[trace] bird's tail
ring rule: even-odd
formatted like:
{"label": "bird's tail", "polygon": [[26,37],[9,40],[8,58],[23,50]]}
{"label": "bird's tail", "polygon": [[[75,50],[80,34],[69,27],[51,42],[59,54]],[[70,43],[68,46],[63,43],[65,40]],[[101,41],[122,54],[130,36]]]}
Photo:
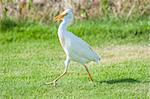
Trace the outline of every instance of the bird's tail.
{"label": "bird's tail", "polygon": [[100,64],[100,60],[102,59],[98,58],[96,61],[97,64]]}
{"label": "bird's tail", "polygon": [[95,60],[97,64],[99,64],[101,60],[101,57],[97,54],[96,60]]}

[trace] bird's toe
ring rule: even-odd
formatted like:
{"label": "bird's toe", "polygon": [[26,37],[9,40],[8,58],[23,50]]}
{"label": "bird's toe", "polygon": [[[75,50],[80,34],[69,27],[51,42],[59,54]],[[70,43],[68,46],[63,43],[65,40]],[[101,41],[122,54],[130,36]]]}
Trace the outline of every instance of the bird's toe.
{"label": "bird's toe", "polygon": [[56,86],[56,81],[55,80],[51,82],[46,82],[45,85],[49,85],[54,84],[52,85]]}

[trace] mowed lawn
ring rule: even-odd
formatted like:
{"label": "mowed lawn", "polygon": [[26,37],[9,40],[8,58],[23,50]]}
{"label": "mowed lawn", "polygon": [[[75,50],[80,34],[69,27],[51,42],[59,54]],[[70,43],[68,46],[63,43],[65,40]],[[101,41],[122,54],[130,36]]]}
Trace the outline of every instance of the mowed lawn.
{"label": "mowed lawn", "polygon": [[52,85],[44,85],[45,82],[51,81],[61,74],[64,68],[65,54],[60,46],[51,46],[51,41],[46,41],[34,40],[36,41],[22,42],[16,42],[4,44],[0,45],[0,99],[6,98],[21,99],[37,98],[64,99],[69,99],[73,98],[78,99],[150,99],[150,47],[147,45],[137,44],[109,45],[98,47],[95,44],[93,47],[94,50],[101,55],[102,59],[100,64],[96,64],[92,62],[88,64],[89,69],[94,80],[94,82],[90,82],[87,74],[84,67],[78,63],[73,62],[69,65],[69,69],[67,74],[63,78],[59,80],[56,87]]}

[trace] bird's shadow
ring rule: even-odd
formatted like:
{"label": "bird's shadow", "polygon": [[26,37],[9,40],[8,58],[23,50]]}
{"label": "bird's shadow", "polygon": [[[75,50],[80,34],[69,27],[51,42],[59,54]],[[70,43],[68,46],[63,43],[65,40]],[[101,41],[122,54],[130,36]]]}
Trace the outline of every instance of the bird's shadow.
{"label": "bird's shadow", "polygon": [[110,84],[123,83],[150,83],[150,81],[142,81],[131,78],[126,78],[122,79],[117,79],[109,80],[97,81],[99,83],[105,83]]}

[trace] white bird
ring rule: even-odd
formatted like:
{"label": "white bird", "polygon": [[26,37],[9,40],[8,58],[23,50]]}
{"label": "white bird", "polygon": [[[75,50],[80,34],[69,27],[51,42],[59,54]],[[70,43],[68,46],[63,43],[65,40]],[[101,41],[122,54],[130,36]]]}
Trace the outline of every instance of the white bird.
{"label": "white bird", "polygon": [[87,43],[80,38],[76,36],[72,33],[68,31],[67,32],[67,27],[72,23],[73,19],[73,10],[71,9],[67,9],[59,15],[55,17],[55,20],[58,21],[62,21],[60,25],[59,24],[58,33],[59,40],[64,51],[66,55],[65,66],[64,72],[58,77],[54,80],[51,82],[46,84],[50,84],[53,83],[55,85],[58,80],[64,75],[66,74],[70,60],[80,63],[84,66],[88,74],[91,81],[93,81],[93,80],[86,65],[85,64],[91,61],[94,61],[98,63],[100,62],[100,58]]}

